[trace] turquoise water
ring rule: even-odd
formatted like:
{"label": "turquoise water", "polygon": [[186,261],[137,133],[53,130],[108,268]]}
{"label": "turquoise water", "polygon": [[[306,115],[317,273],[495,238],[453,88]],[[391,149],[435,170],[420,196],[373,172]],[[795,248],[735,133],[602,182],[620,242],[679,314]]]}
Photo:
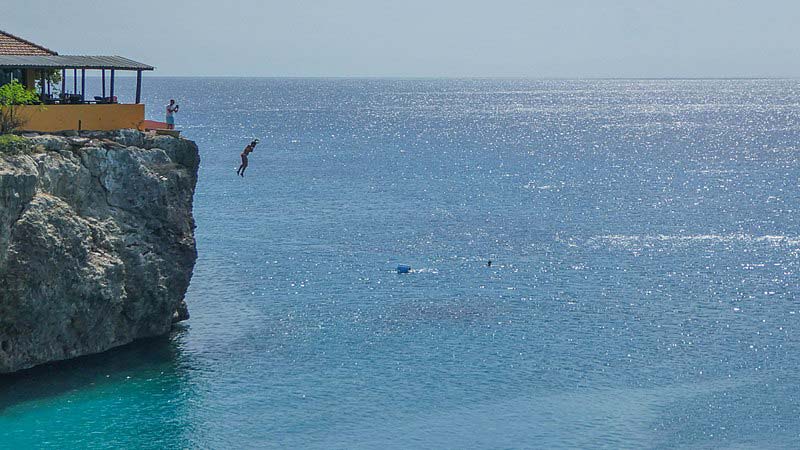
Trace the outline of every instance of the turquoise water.
{"label": "turquoise water", "polygon": [[[182,105],[178,126],[200,145],[202,162],[195,206],[199,258],[187,299],[193,317],[166,337],[0,379],[0,446],[131,448],[347,448],[716,447],[796,448],[800,442],[798,295],[800,140],[800,82],[793,80],[603,80],[599,81],[457,80],[144,79],[147,105],[165,105],[172,96]],[[244,179],[235,177],[239,151],[254,136],[262,139]],[[397,264],[411,264],[415,273],[396,275]]]}

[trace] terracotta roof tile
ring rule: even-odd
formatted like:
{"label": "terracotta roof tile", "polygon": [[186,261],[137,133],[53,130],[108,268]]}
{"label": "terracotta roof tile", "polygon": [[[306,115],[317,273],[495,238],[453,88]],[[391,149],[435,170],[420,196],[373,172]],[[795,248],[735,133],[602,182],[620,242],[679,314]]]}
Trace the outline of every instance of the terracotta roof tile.
{"label": "terracotta roof tile", "polygon": [[0,30],[0,55],[36,56],[57,55],[57,53],[44,47],[38,45],[8,33]]}

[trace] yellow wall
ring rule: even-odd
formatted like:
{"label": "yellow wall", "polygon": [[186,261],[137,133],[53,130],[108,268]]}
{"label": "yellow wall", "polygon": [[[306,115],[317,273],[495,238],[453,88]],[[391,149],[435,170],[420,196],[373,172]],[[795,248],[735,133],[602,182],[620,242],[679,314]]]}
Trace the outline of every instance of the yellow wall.
{"label": "yellow wall", "polygon": [[69,130],[98,130],[111,130],[131,128],[139,128],[144,119],[145,109],[143,104],[89,104],[85,105],[48,105],[16,106],[18,115],[28,121],[21,127],[21,130],[47,132]]}

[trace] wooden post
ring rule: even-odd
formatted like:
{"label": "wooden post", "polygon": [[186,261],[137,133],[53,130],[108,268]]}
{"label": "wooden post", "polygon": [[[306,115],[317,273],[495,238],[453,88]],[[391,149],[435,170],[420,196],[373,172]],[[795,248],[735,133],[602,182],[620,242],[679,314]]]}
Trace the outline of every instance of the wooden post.
{"label": "wooden post", "polygon": [[115,71],[116,70],[112,69],[110,75],[110,92],[111,102],[113,102],[115,83]]}
{"label": "wooden post", "polygon": [[62,69],[62,76],[61,91],[61,95],[65,94],[66,90],[66,69]]}
{"label": "wooden post", "polygon": [[85,102],[85,85],[86,79],[85,81],[86,74],[86,70],[82,68],[81,73],[81,100]]}
{"label": "wooden post", "polygon": [[104,69],[102,69],[102,97],[104,97],[105,99],[106,93],[106,70]]}
{"label": "wooden post", "polygon": [[142,71],[137,69],[136,95],[135,102],[137,104],[141,103],[141,91],[142,75]]}
{"label": "wooden post", "polygon": [[41,94],[43,98],[46,93],[45,73],[46,72],[44,70],[40,71],[40,82]]}

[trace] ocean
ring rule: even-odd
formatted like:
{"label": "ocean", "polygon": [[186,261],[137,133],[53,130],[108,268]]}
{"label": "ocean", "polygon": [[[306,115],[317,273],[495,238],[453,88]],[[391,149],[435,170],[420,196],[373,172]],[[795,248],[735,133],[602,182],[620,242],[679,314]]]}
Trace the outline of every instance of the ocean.
{"label": "ocean", "polygon": [[[800,82],[796,80],[257,79],[243,78],[158,78],[145,75],[143,93],[150,119],[163,120],[162,110],[171,97],[179,102],[178,129],[198,143],[202,160],[194,208],[199,256],[187,300],[192,317],[169,336],[0,378],[0,447],[105,448],[636,448],[797,448],[800,443],[800,311],[798,280],[800,249]],[[235,175],[241,149],[253,138],[261,139],[244,178]],[[132,78],[117,82],[122,102],[133,96]],[[395,272],[400,263],[413,267],[409,275]]]}

